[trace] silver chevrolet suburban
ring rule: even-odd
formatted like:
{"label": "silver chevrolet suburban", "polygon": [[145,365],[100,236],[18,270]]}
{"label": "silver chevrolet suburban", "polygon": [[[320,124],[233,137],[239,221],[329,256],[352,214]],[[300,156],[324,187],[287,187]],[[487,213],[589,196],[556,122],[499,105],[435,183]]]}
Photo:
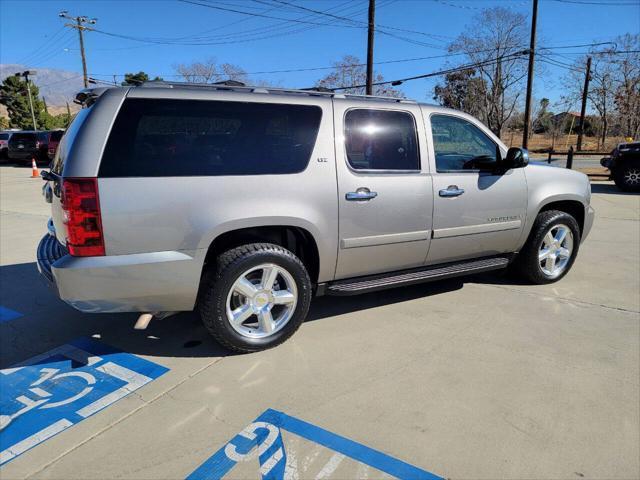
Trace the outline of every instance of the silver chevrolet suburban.
{"label": "silver chevrolet suburban", "polygon": [[569,271],[594,219],[588,177],[572,170],[529,164],[526,150],[507,147],[479,121],[461,112],[406,100],[231,85],[201,85],[152,82],[138,87],[102,88],[82,91],[77,98],[84,106],[62,139],[50,170],[44,173],[46,199],[52,203],[52,218],[37,251],[39,269],[64,301],[84,312],[136,312],[156,314],[197,309],[210,333],[225,347],[244,353],[278,345],[292,335],[305,319],[313,295],[351,295],[509,267],[535,284],[556,282]]}

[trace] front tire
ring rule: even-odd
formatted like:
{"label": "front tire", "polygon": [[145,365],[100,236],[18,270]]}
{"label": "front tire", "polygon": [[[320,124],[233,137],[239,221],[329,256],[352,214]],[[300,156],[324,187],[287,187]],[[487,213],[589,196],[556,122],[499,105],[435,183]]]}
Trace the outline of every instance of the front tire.
{"label": "front tire", "polygon": [[556,210],[543,211],[538,215],[528,239],[515,261],[514,266],[519,275],[534,284],[546,284],[556,282],[565,276],[571,268],[578,253],[580,242],[580,230],[575,218],[568,213]]}
{"label": "front tire", "polygon": [[617,187],[622,190],[628,192],[640,192],[640,166],[624,165],[624,164],[619,167],[615,168],[612,176]]}
{"label": "front tire", "polygon": [[215,268],[205,272],[198,305],[203,323],[212,336],[223,346],[236,352],[247,353],[275,347],[294,334],[306,317],[312,296],[312,285],[304,264],[291,252],[277,245],[265,243],[256,243],[238,247],[228,251],[218,257]]}

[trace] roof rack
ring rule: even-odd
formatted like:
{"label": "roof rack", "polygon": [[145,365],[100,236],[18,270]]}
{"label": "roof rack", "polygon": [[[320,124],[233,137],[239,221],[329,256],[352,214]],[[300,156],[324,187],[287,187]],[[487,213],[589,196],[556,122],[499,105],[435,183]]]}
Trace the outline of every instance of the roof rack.
{"label": "roof rack", "polygon": [[154,80],[145,82],[138,87],[133,88],[171,88],[204,89],[218,91],[233,91],[251,93],[303,95],[312,96],[325,96],[335,98],[347,98],[385,101],[399,103],[418,103],[413,100],[399,98],[379,96],[338,93],[322,87],[303,89],[296,89],[278,88],[258,86],[249,86],[245,85],[240,82],[228,81],[213,83],[202,83],[180,82]]}

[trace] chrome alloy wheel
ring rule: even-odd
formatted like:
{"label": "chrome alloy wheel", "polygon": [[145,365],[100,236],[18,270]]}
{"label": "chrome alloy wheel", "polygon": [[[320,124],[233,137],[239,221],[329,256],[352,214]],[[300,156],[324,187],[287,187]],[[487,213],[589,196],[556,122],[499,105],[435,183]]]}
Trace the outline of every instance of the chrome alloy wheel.
{"label": "chrome alloy wheel", "polygon": [[226,306],[227,319],[234,330],[244,336],[252,338],[264,338],[272,335],[281,330],[289,321],[295,312],[298,296],[296,284],[291,274],[278,265],[269,263],[259,265],[248,270],[241,274],[233,284],[227,297]]}
{"label": "chrome alloy wheel", "polygon": [[624,183],[631,187],[635,187],[640,185],[640,169],[634,168],[628,168],[624,173]]}
{"label": "chrome alloy wheel", "polygon": [[540,267],[543,273],[550,278],[555,278],[562,274],[566,269],[572,255],[574,242],[572,232],[569,227],[563,224],[559,224],[551,227],[544,237],[540,246],[538,259]]}

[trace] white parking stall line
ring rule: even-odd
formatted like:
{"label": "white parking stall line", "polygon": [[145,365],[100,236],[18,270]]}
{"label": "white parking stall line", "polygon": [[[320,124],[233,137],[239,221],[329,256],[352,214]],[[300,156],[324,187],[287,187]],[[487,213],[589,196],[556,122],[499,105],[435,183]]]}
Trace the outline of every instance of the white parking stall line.
{"label": "white parking stall line", "polygon": [[97,370],[126,382],[127,384],[94,402],[80,409],[76,413],[85,418],[108,406],[116,401],[141,387],[153,380],[148,377],[111,362],[108,362],[96,368]]}
{"label": "white parking stall line", "polygon": [[345,457],[346,456],[340,453],[335,453],[328,461],[316,476],[314,480],[321,480],[330,477],[338,467]]}
{"label": "white parking stall line", "polygon": [[0,465],[23,453],[27,450],[73,425],[73,423],[66,419],[62,419],[31,436],[24,439],[8,448],[0,453]]}

